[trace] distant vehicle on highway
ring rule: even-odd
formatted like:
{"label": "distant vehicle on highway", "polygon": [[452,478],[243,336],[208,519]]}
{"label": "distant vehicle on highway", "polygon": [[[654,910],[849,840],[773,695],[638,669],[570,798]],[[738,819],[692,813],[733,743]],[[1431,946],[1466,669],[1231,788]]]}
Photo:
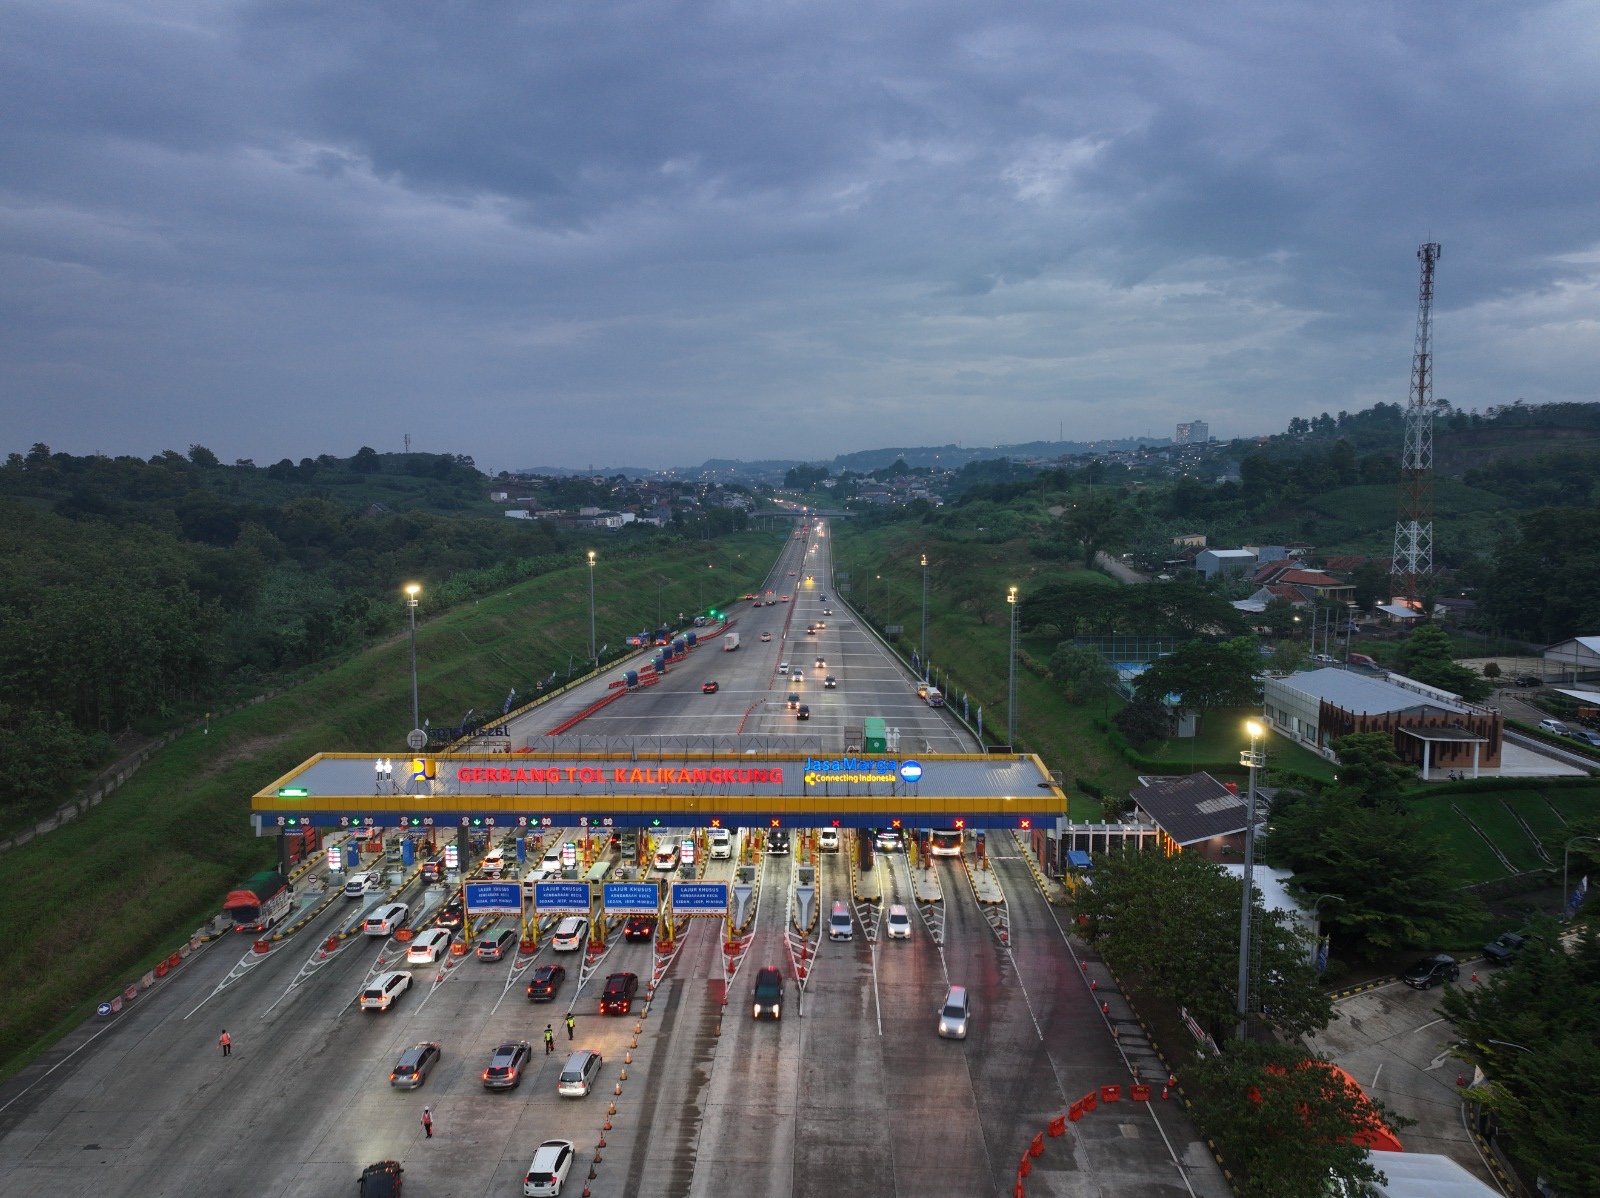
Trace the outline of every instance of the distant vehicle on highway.
{"label": "distant vehicle on highway", "polygon": [[701,689],[702,693],[707,694],[713,694],[718,692],[720,688],[719,683],[714,680],[708,680],[702,684]]}
{"label": "distant vehicle on highway", "polygon": [[796,710],[796,717],[797,721],[808,721],[812,715],[808,705],[800,704]]}
{"label": "distant vehicle on highway", "polygon": [[837,685],[836,679],[830,675],[825,677],[823,683],[824,689],[836,689]]}
{"label": "distant vehicle on highway", "polygon": [[766,1016],[776,1021],[781,1019],[784,985],[781,973],[776,967],[768,966],[761,969],[757,975],[753,995],[752,1013],[754,1019],[758,1020]]}
{"label": "distant vehicle on highway", "polygon": [[769,632],[762,632],[760,635],[760,641],[765,643],[772,641],[772,634]]}

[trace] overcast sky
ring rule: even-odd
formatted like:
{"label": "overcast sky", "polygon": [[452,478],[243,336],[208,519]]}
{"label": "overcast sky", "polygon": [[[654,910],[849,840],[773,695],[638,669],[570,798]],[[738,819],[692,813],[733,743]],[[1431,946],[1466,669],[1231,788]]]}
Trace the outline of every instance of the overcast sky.
{"label": "overcast sky", "polygon": [[1416,313],[1418,243],[1442,242],[1435,306],[1436,394],[1461,407],[1595,398],[1600,362],[1600,26],[1593,3],[1004,0],[726,0],[722,3],[416,0],[0,0],[0,449],[147,455],[200,442],[229,462],[401,448],[470,454],[481,467],[696,464],[709,456],[818,458],[874,446],[1172,434],[1176,421],[1205,418],[1216,437],[1281,431],[1290,418],[1406,400]]}

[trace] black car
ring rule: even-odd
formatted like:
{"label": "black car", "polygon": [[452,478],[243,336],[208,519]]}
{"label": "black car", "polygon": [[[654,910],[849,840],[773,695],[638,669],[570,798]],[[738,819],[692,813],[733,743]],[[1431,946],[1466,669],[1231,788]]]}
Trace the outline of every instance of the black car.
{"label": "black car", "polygon": [[1418,961],[1402,975],[1402,981],[1413,988],[1425,990],[1446,981],[1454,982],[1459,979],[1460,968],[1454,958],[1447,954],[1438,954]]}
{"label": "black car", "polygon": [[1520,675],[1514,679],[1516,687],[1537,687],[1542,685],[1543,681],[1539,676],[1531,675]]}
{"label": "black car", "polygon": [[1482,948],[1483,956],[1492,963],[1498,965],[1508,965],[1527,943],[1527,936],[1513,932],[1504,932]]}
{"label": "black car", "polygon": [[435,921],[438,926],[450,929],[458,929],[462,926],[464,918],[464,908],[462,899],[459,895],[447,902]]}
{"label": "black car", "polygon": [[386,1160],[367,1165],[357,1182],[361,1198],[399,1198],[402,1191],[402,1179],[403,1169],[398,1161]]}
{"label": "black car", "polygon": [[626,941],[649,941],[655,936],[656,918],[652,916],[632,916],[626,922],[623,929],[623,936]]}
{"label": "black car", "polygon": [[773,828],[768,831],[767,850],[769,854],[788,854],[791,850],[789,830],[780,828]]}
{"label": "black car", "polygon": [[631,1003],[637,992],[638,976],[628,971],[609,975],[606,980],[599,1006],[600,1014],[628,1014],[631,1009]]}
{"label": "black car", "polygon": [[505,1043],[497,1047],[491,1055],[491,1060],[482,1075],[483,1087],[491,1089],[509,1089],[519,1086],[524,1070],[531,1057],[531,1045],[524,1041]]}
{"label": "black car", "polygon": [[763,968],[758,972],[753,993],[753,1018],[758,1020],[765,1016],[775,1020],[780,1020],[784,991],[784,985],[781,973],[777,968],[769,966]]}
{"label": "black car", "polygon": [[535,969],[526,988],[527,997],[531,1001],[552,1001],[564,981],[566,969],[561,964],[542,964]]}
{"label": "black car", "polygon": [[809,706],[802,704],[796,710],[796,719],[800,721],[806,721],[810,719],[811,712]]}

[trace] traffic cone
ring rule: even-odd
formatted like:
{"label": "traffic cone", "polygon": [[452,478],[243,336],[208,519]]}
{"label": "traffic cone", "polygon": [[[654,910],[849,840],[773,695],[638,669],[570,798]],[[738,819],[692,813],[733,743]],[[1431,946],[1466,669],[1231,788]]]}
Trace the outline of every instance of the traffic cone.
{"label": "traffic cone", "polygon": [[1091,979],[1091,991],[1098,991],[1098,981],[1094,979]]}
{"label": "traffic cone", "polygon": [[1102,1015],[1109,1015],[1109,1001],[1102,1001],[1101,1006],[1101,1011]]}

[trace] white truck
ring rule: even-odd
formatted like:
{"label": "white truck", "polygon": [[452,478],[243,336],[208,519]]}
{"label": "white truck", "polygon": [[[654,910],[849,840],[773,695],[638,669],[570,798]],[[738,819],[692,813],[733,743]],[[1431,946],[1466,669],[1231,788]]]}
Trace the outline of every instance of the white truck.
{"label": "white truck", "polygon": [[740,638],[738,633],[734,632],[724,634],[724,643],[723,647],[725,652],[729,652],[737,650],[740,646]]}

